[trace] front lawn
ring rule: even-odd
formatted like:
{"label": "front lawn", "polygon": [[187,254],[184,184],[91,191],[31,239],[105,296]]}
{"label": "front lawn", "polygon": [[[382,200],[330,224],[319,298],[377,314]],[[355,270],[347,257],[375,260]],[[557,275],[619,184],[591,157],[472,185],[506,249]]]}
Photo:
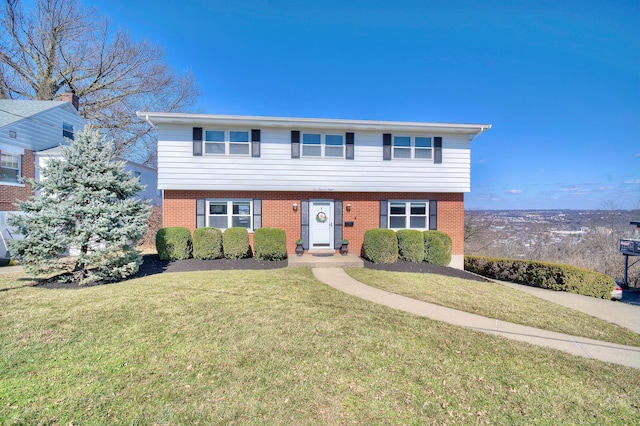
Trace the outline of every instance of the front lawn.
{"label": "front lawn", "polygon": [[225,424],[256,423],[277,424],[582,424],[637,424],[640,420],[640,375],[637,370],[561,353],[410,315],[348,296],[316,281],[308,268],[261,271],[215,271],[161,274],[115,284],[72,290],[51,290],[34,287],[15,288],[15,279],[0,275],[0,292],[0,424]]}
{"label": "front lawn", "polygon": [[493,282],[484,282],[444,277],[440,275],[430,274],[390,272],[359,268],[347,269],[348,275],[365,284],[416,299],[491,318],[557,332],[625,345],[640,347],[640,334],[608,322]]}

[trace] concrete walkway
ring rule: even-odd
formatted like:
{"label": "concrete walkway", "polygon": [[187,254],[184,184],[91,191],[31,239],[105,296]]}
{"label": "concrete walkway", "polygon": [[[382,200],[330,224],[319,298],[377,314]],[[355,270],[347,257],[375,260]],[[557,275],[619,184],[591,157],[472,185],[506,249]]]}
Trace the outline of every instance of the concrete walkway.
{"label": "concrete walkway", "polygon": [[368,286],[352,278],[341,268],[312,268],[313,274],[320,281],[334,288],[357,297],[393,308],[436,320],[477,330],[494,335],[560,350],[571,354],[640,369],[640,348],[625,346],[543,330],[488,318],[413,299]]}
{"label": "concrete walkway", "polygon": [[583,312],[597,318],[622,326],[640,334],[640,306],[575,294],[566,292],[556,291],[507,282],[495,281],[501,284],[572,309]]}

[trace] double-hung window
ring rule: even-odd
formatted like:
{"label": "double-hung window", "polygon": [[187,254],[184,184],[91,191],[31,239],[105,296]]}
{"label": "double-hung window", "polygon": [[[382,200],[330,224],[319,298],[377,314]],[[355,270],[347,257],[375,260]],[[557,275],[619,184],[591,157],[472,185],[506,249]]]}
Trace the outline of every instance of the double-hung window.
{"label": "double-hung window", "polygon": [[344,135],[337,134],[302,133],[302,157],[331,158],[344,158],[345,146]]}
{"label": "double-hung window", "polygon": [[208,216],[207,220],[208,226],[218,228],[222,230],[233,227],[243,227],[250,231],[252,230],[252,210],[253,208],[251,200],[208,200],[207,212]]}
{"label": "double-hung window", "polygon": [[0,155],[0,182],[5,183],[9,183],[18,184],[22,182],[20,182],[21,170],[21,155],[7,152],[2,152]]}
{"label": "double-hung window", "polygon": [[393,136],[393,159],[424,159],[428,160],[432,159],[432,137],[416,136]]}
{"label": "double-hung window", "polygon": [[389,229],[413,229],[424,230],[428,229],[428,201],[389,201]]}
{"label": "double-hung window", "polygon": [[208,155],[226,155],[249,156],[251,152],[251,149],[248,131],[205,130],[204,153]]}
{"label": "double-hung window", "polygon": [[62,129],[63,127],[63,137],[68,138],[72,140],[74,140],[74,128],[72,124],[67,123],[63,122]]}

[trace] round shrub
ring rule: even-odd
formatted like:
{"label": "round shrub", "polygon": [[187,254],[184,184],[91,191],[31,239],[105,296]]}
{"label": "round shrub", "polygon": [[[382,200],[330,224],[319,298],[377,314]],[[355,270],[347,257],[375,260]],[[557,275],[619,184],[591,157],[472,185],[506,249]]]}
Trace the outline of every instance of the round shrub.
{"label": "round shrub", "polygon": [[365,231],[363,249],[365,258],[374,263],[393,263],[397,261],[398,257],[398,242],[396,234],[393,230],[378,228]]}
{"label": "round shrub", "polygon": [[428,263],[443,266],[447,266],[451,261],[452,245],[452,241],[448,234],[440,231],[430,230],[424,232],[425,261]]}
{"label": "round shrub", "polygon": [[396,232],[398,243],[399,258],[403,260],[416,263],[421,263],[424,259],[425,253],[424,238],[423,233],[417,230],[408,229],[404,229]]}
{"label": "round shrub", "polygon": [[255,230],[254,235],[254,255],[258,260],[275,261],[282,260],[287,257],[286,238],[286,234],[283,229],[275,228],[260,228]]}
{"label": "round shrub", "polygon": [[239,259],[249,257],[250,249],[248,232],[246,228],[238,227],[227,228],[223,233],[223,248],[224,256],[229,259]]}
{"label": "round shrub", "polygon": [[195,259],[208,260],[216,259],[222,257],[222,233],[219,229],[211,227],[196,228],[193,235],[193,256]]}
{"label": "round shrub", "polygon": [[192,241],[190,232],[187,228],[181,227],[169,227],[165,228],[161,228],[156,234],[156,250],[161,260],[178,260],[189,259],[192,254]]}

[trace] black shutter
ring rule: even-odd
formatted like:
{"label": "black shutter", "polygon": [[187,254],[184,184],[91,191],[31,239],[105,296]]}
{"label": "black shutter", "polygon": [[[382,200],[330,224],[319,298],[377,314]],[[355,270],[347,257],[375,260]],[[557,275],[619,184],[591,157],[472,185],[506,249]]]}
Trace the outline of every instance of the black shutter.
{"label": "black shutter", "polygon": [[383,160],[391,160],[391,139],[392,135],[390,134],[385,133],[384,135],[383,133]]}
{"label": "black shutter", "polygon": [[354,133],[352,132],[347,132],[346,135],[346,159],[349,160],[353,160],[354,158]]}
{"label": "black shutter", "polygon": [[251,132],[252,157],[260,158],[260,155],[261,129],[252,129]]}
{"label": "black shutter", "polygon": [[343,200],[334,200],[334,248],[338,249],[342,246],[343,232]]}
{"label": "black shutter", "polygon": [[429,201],[429,230],[437,230],[437,202],[436,200],[433,200]]}
{"label": "black shutter", "polygon": [[293,130],[295,131],[291,131],[291,158],[294,159],[299,159],[300,157],[300,131],[297,131]]}
{"label": "black shutter", "polygon": [[253,202],[253,228],[254,230],[262,227],[262,208],[261,199],[254,199]]}
{"label": "black shutter", "polygon": [[388,226],[388,201],[386,200],[381,200],[380,203],[380,228],[387,228]]}
{"label": "black shutter", "polygon": [[303,247],[305,250],[309,250],[309,201],[303,199],[300,204],[301,214],[301,238],[303,242]]}
{"label": "black shutter", "polygon": [[203,129],[200,127],[193,127],[193,156],[202,156],[203,148]]}
{"label": "black shutter", "polygon": [[199,198],[201,199],[196,199],[196,228],[206,227],[206,199]]}
{"label": "black shutter", "polygon": [[442,162],[442,137],[434,137],[434,163],[437,164],[441,164]]}

